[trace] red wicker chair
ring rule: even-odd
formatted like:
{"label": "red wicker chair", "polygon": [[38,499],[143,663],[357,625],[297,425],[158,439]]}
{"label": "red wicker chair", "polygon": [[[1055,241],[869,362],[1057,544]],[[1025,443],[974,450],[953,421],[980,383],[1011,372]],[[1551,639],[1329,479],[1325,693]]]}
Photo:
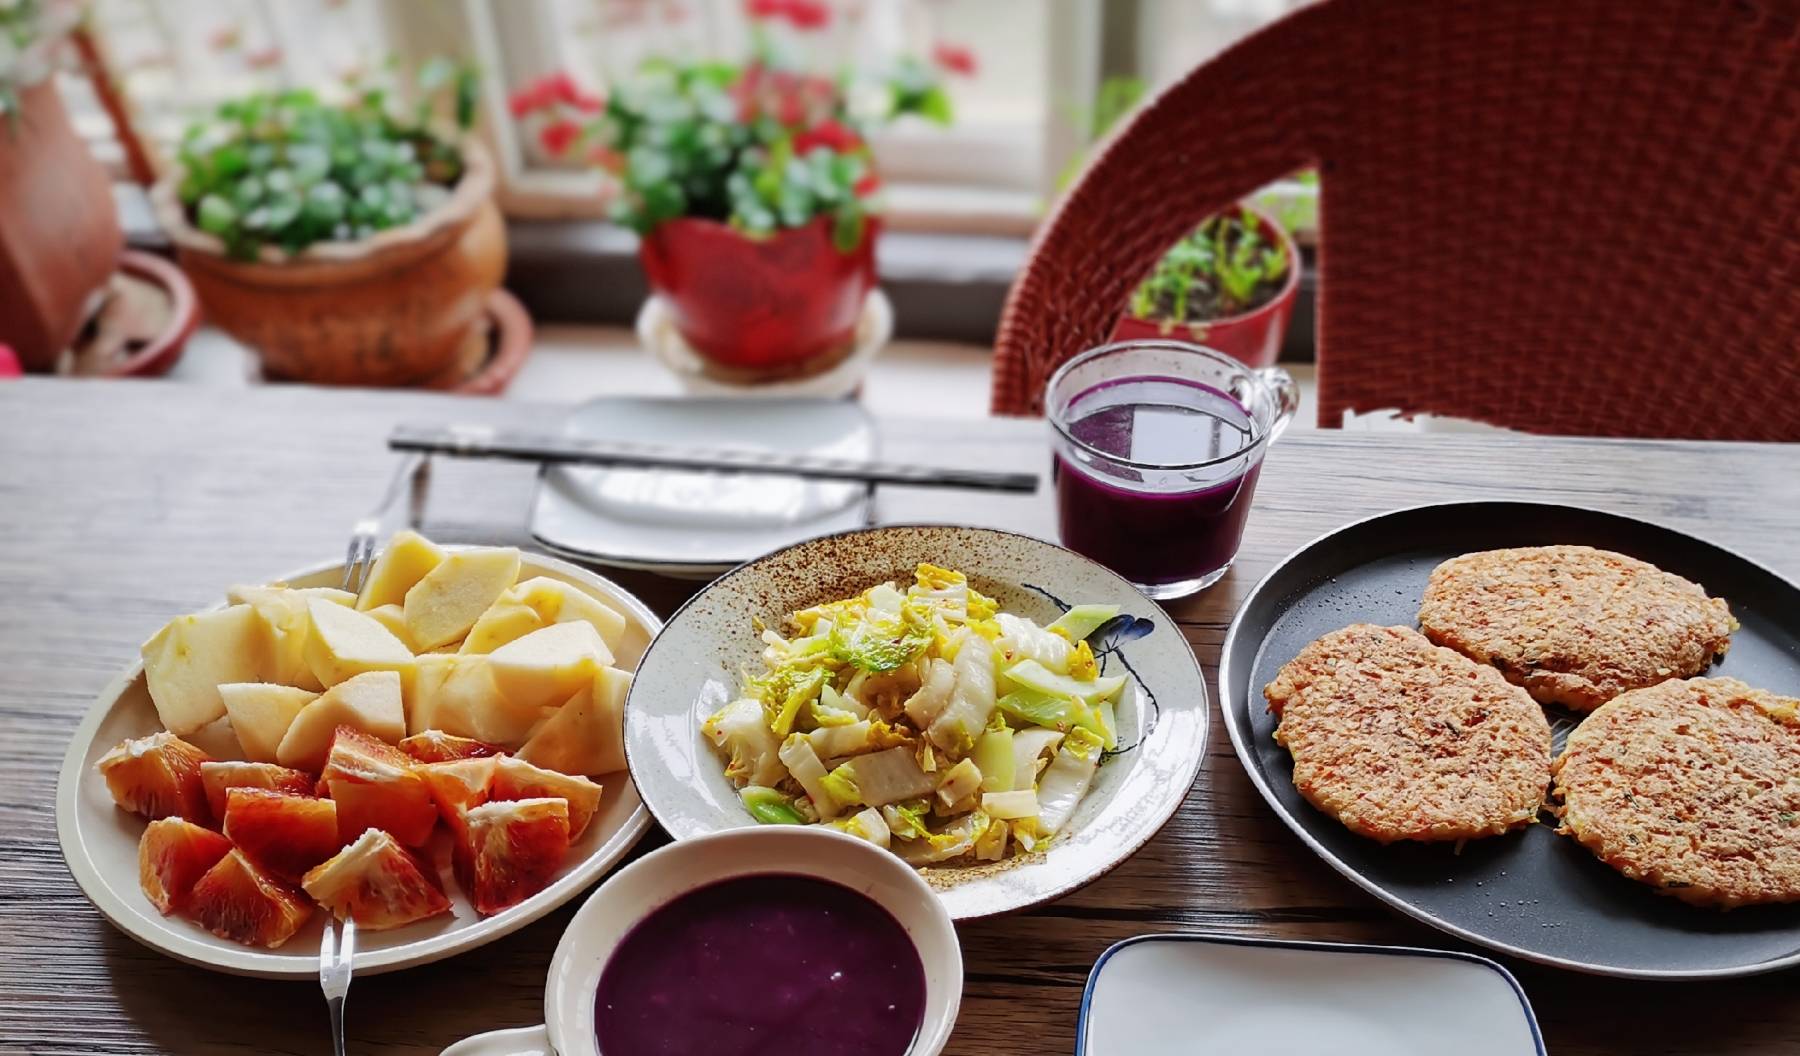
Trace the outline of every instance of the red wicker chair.
{"label": "red wicker chair", "polygon": [[1104,144],[1044,225],[1004,311],[991,400],[997,414],[1041,414],[1044,383],[1058,364],[1107,338],[1132,288],[1166,247],[1201,219],[1266,182],[1316,164],[1322,184],[1318,368],[1320,425],[1340,424],[1344,410],[1398,409],[1471,418],[1538,433],[1800,441],[1800,0],[1326,0],[1266,28],[1199,68],[1150,103]]}

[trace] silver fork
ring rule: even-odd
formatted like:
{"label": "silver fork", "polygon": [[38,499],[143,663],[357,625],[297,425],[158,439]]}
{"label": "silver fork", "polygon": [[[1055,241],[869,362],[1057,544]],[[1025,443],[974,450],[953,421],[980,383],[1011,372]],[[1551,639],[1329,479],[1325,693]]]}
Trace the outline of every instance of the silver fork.
{"label": "silver fork", "polygon": [[[428,478],[429,462],[419,455],[411,455],[401,461],[378,506],[354,524],[345,558],[341,588],[358,594],[375,559],[378,544],[388,513],[398,500],[403,483],[411,482],[408,522],[415,527],[422,521],[425,489]],[[340,922],[327,912],[320,948],[320,983],[330,1014],[335,1056],[346,1056],[344,1009],[352,976],[356,934],[355,921],[349,918]]]}
{"label": "silver fork", "polygon": [[[328,913],[320,949],[320,984],[327,1002],[330,1015],[335,1056],[346,1056],[344,1009],[352,974],[352,965],[355,949],[356,927],[353,918],[347,918],[340,923]],[[341,928],[341,941],[338,936]]]}

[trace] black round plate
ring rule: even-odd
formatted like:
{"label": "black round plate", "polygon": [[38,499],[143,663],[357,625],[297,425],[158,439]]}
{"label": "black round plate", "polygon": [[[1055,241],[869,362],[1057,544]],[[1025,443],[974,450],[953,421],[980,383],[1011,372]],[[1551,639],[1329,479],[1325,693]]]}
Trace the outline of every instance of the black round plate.
{"label": "black round plate", "polygon": [[[1710,672],[1787,695],[1800,697],[1800,589],[1769,570],[1716,545],[1643,521],[1574,507],[1518,502],[1469,502],[1403,509],[1349,525],[1301,548],[1258,583],[1234,619],[1224,645],[1219,677],[1224,721],[1241,762],[1273,809],[1318,855],[1350,879],[1405,913],[1472,942],[1537,962],[1627,977],[1692,978],[1751,974],[1800,963],[1800,905],[1749,907],[1726,912],[1693,907],[1623,877],[1545,823],[1502,837],[1471,841],[1457,854],[1450,845],[1379,844],[1354,835],[1303,800],[1291,781],[1291,758],[1271,737],[1275,725],[1260,690],[1311,639],[1354,622],[1415,626],[1419,600],[1430,571],[1442,561],[1467,552],[1511,546],[1584,544],[1632,555],[1692,580],[1727,600],[1741,625],[1724,660]],[[1551,711],[1557,751],[1577,716]]]}

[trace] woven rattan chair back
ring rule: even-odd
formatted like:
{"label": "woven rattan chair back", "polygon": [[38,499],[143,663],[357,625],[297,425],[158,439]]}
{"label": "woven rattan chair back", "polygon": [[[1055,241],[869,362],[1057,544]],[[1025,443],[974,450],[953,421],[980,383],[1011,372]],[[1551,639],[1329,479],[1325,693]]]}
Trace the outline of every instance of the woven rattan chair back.
{"label": "woven rattan chair back", "polygon": [[1317,349],[1320,425],[1339,425],[1346,410],[1396,409],[1470,418],[1537,433],[1800,441],[1800,0],[1324,0],[1242,41],[1153,99],[1102,145],[1041,228],[1027,266],[1009,294],[998,341],[991,405],[998,414],[1041,414],[1045,381],[1061,362],[1108,337],[1132,289],[1163,251],[1201,219],[1266,183],[1310,165],[1321,171]]}

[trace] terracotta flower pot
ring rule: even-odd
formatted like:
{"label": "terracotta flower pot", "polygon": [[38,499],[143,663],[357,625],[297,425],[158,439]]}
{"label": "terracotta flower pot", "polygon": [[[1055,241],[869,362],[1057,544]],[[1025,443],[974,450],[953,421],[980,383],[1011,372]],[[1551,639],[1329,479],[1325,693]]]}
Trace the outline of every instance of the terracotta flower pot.
{"label": "terracotta flower pot", "polygon": [[766,238],[752,238],[716,221],[688,218],[664,222],[641,241],[640,259],[652,287],[669,301],[676,329],[695,351],[725,366],[760,370],[790,365],[850,347],[867,292],[875,285],[875,246],[879,223],[869,220],[861,244],[846,254],[832,243],[830,217],[821,217],[800,228],[783,229]]}
{"label": "terracotta flower pot", "polygon": [[123,242],[108,177],[73,130],[53,83],[44,81],[22,92],[16,115],[0,115],[0,341],[11,346],[27,371],[51,370],[61,352],[70,345],[118,263]]}
{"label": "terracotta flower pot", "polygon": [[1280,244],[1287,256],[1289,267],[1281,288],[1271,300],[1248,312],[1200,323],[1178,324],[1159,319],[1139,319],[1127,312],[1116,325],[1112,339],[1116,341],[1174,338],[1209,347],[1255,368],[1269,367],[1277,361],[1297,297],[1301,265],[1300,253],[1291,236],[1268,216],[1256,210],[1250,210],[1257,217],[1259,233],[1266,239]]}
{"label": "terracotta flower pot", "polygon": [[463,144],[465,172],[446,203],[412,223],[357,242],[319,242],[293,257],[267,246],[256,262],[227,258],[221,241],[190,224],[177,194],[180,172],[171,173],[152,190],[157,216],[176,245],[179,262],[193,280],[208,320],[258,352],[267,377],[339,385],[408,386],[439,376],[454,363],[474,327],[481,324],[488,297],[504,276],[506,254],[504,226],[492,200],[494,181],[491,159],[475,143]]}

